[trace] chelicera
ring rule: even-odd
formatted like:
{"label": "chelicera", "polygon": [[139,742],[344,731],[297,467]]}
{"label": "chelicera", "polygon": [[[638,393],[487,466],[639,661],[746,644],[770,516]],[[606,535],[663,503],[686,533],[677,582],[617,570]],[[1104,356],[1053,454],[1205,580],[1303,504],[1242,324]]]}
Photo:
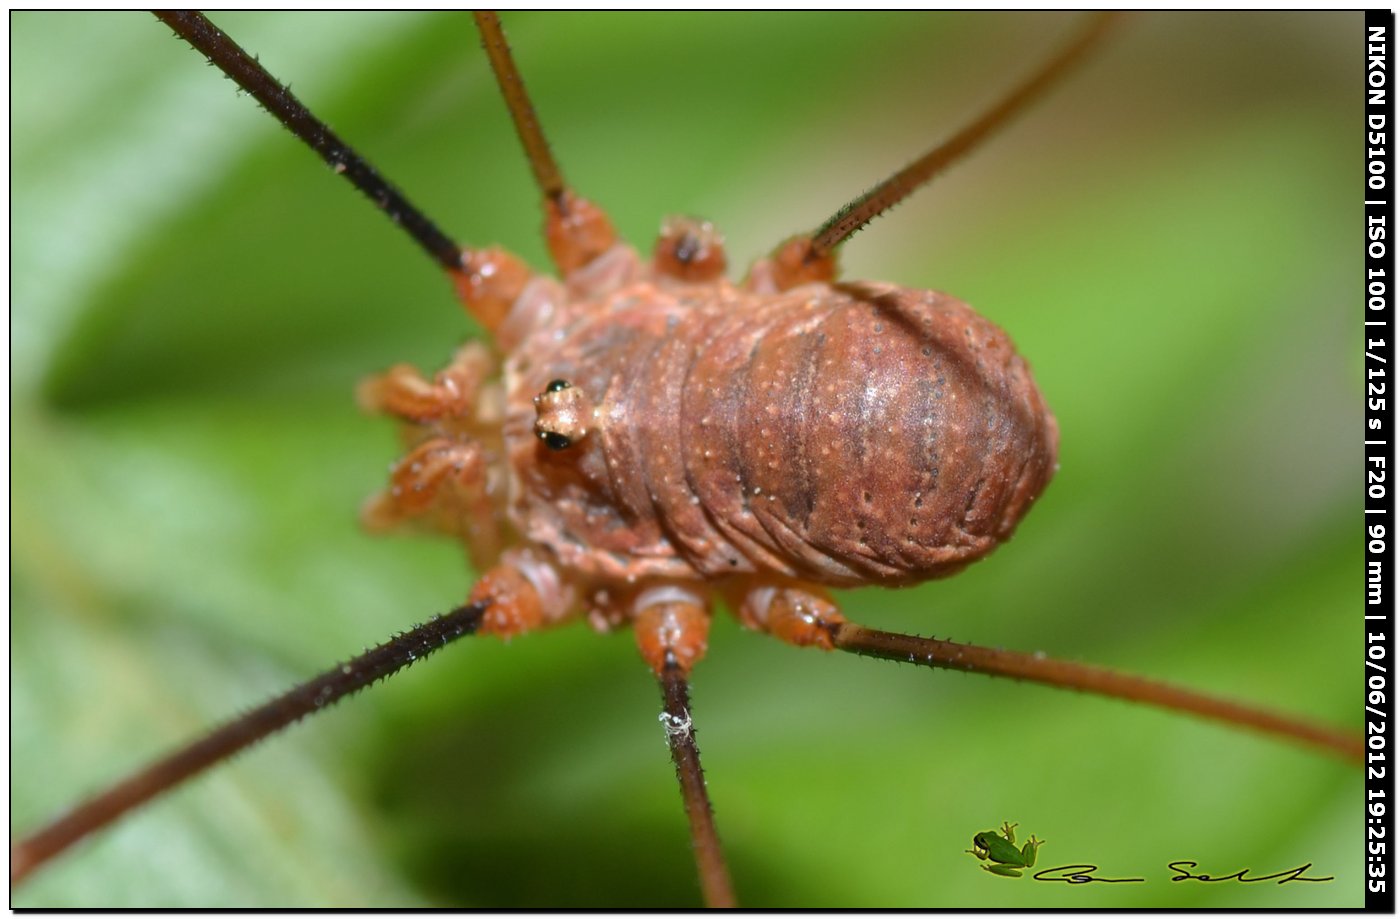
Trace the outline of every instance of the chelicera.
{"label": "chelicera", "polygon": [[[536,427],[545,426],[545,430],[535,432],[551,436],[561,437],[568,441],[567,445],[561,443],[559,452],[560,458],[566,458],[568,454],[582,447],[582,443],[586,440],[587,429],[583,429],[577,433],[571,434],[563,430],[564,424],[571,426],[579,421],[575,416],[573,420],[563,419],[555,419],[554,414],[554,408],[559,408],[563,413],[568,406],[554,406],[551,401],[546,407],[546,412],[540,412],[537,405],[532,422]],[[554,388],[553,381],[546,382],[536,395],[553,395],[562,394],[573,389],[582,394],[587,395],[582,386],[568,380],[560,380],[565,383],[564,387]],[[690,237],[683,237],[675,248],[675,252],[689,252],[694,246],[688,241]],[[724,565],[731,565],[731,559],[735,556],[729,556]],[[553,448],[553,444],[545,443],[547,448]],[[761,497],[760,493],[755,493],[754,497]],[[864,496],[855,496],[859,499],[864,500]],[[563,424],[556,424],[556,420],[560,420]],[[767,495],[773,495],[771,488]],[[917,498],[912,500],[917,503]]]}

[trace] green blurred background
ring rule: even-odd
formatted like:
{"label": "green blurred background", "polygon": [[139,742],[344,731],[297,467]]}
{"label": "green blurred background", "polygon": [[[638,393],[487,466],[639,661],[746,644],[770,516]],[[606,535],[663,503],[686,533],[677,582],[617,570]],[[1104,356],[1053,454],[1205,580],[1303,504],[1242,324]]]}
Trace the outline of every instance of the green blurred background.
{"label": "green blurred background", "polygon": [[[384,220],[150,17],[137,14],[12,14],[12,827],[22,830],[208,725],[464,597],[472,578],[450,542],[361,535],[354,514],[397,451],[389,423],[357,414],[351,392],[360,376],[404,359],[434,370],[473,329],[433,267]],[[851,592],[843,602],[870,624],[1099,663],[1356,727],[1360,699],[1359,361],[1360,14],[1153,14],[1134,17],[1072,81],[966,162],[846,246],[845,274],[951,291],[1009,330],[1031,362],[1062,427],[1061,473],[1009,547],[954,580],[899,593]],[[742,902],[763,905],[1355,907],[1361,903],[1360,772],[1320,755],[1176,716],[1049,689],[788,649],[719,618],[693,693],[709,781]],[[699,897],[652,683],[626,634],[599,637],[577,626],[511,644],[468,641],[162,801],[33,879],[11,901],[28,906],[696,905]],[[1062,15],[506,15],[505,22],[567,176],[645,247],[666,213],[703,214],[727,232],[735,271],[946,135],[1057,46],[1074,22]],[[227,15],[217,19],[461,240],[507,245],[543,267],[534,189],[467,19],[459,15]],[[1044,839],[1042,866],[1088,861],[1147,883],[1077,887],[991,877],[965,852],[973,834],[1009,819]],[[1312,864],[1327,884],[1169,884],[1165,862],[1182,857],[1218,874]]]}

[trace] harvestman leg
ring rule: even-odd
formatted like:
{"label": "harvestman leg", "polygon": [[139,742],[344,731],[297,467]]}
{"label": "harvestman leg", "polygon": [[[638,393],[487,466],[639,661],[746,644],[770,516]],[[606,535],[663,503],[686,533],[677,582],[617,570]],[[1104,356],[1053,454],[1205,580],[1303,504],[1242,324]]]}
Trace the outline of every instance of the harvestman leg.
{"label": "harvestman leg", "polygon": [[847,621],[833,601],[817,587],[765,586],[749,590],[739,605],[741,620],[749,627],[766,632],[791,645],[847,652],[935,668],[959,670],[1018,679],[1137,702],[1242,727],[1315,748],[1355,763],[1363,762],[1364,744],[1359,735],[1263,709],[1217,698],[1162,682],[1119,673],[1111,670],[1019,652],[872,629]]}
{"label": "harvestman leg", "polygon": [[737,903],[715,824],[713,811],[705,785],[690,707],[688,679],[691,669],[704,653],[712,614],[700,596],[683,588],[661,587],[644,593],[635,601],[636,616],[633,626],[641,655],[658,678],[663,698],[663,713],[661,718],[681,788],[705,902],[709,907],[734,907]]}
{"label": "harvestman leg", "polygon": [[11,880],[14,885],[70,846],[158,796],[276,732],[416,662],[461,637],[477,632],[488,605],[475,602],[433,619],[319,675],[145,767],[11,844]]}

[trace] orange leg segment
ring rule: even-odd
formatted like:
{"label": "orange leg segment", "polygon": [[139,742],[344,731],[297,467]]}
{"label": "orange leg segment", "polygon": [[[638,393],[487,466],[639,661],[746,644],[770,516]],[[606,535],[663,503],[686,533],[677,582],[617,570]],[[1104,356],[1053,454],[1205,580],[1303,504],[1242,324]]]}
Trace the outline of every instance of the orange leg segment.
{"label": "orange leg segment", "polygon": [[606,215],[598,206],[566,189],[558,199],[547,198],[545,234],[552,259],[564,278],[583,267],[608,250],[616,242],[616,232]]}
{"label": "orange leg segment", "polygon": [[502,557],[501,563],[486,571],[474,586],[469,599],[472,604],[487,601],[488,605],[479,630],[483,634],[492,634],[505,639],[560,622],[575,609],[575,589],[563,579],[554,564],[534,549],[509,550]]}
{"label": "orange leg segment", "polygon": [[693,667],[706,653],[710,614],[701,596],[686,588],[663,586],[644,590],[634,602],[634,630],[641,655],[657,676],[661,677],[668,666],[678,668],[682,676],[688,675]]}
{"label": "orange leg segment", "polygon": [[846,621],[834,602],[819,590],[787,586],[760,586],[747,591],[739,605],[739,618],[745,627],[766,632],[789,644],[801,647],[815,646],[827,651],[835,649],[834,630]]}
{"label": "orange leg segment", "polygon": [[531,273],[527,265],[517,257],[500,248],[492,247],[482,250],[463,250],[460,267],[451,274],[459,298],[468,311],[488,332],[495,334],[505,320],[511,307],[529,282]]}

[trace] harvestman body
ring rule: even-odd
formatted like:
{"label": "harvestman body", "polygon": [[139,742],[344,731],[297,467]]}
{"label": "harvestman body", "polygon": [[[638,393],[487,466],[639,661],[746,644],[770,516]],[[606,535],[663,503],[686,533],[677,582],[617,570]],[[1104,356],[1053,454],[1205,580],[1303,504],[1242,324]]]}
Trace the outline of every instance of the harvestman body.
{"label": "harvestman body", "polygon": [[912,583],[954,573],[1007,539],[1054,472],[1058,430],[1025,364],[999,329],[950,296],[880,283],[836,283],[834,248],[970,148],[1050,85],[1097,40],[1109,20],[1097,17],[1064,51],[984,116],[841,212],[818,232],[788,241],[737,285],[725,280],[723,246],[713,228],[695,220],[669,220],[649,262],[618,241],[603,213],[562,184],[494,17],[479,16],[484,41],[544,195],[550,251],[563,280],[533,276],[521,261],[498,249],[462,251],[203,18],[171,14],[165,19],[398,221],[447,270],[468,310],[491,332],[502,358],[474,343],[430,381],[402,364],[361,387],[361,403],[401,419],[409,450],[364,514],[371,527],[419,522],[460,536],[484,573],[465,606],[310,682],[143,771],[16,844],[11,873],[17,880],[83,836],[222,758],[461,635],[477,631],[509,636],[583,615],[599,630],[630,625],[664,692],[667,730],[691,824],[706,901],[717,906],[734,902],[699,768],[687,698],[688,672],[704,654],[713,597],[723,596],[745,624],[789,642],[1036,680],[1157,704],[1260,728],[1357,757],[1361,746],[1349,735],[1136,678],[1024,655],[868,630],[846,622],[821,587]]}

